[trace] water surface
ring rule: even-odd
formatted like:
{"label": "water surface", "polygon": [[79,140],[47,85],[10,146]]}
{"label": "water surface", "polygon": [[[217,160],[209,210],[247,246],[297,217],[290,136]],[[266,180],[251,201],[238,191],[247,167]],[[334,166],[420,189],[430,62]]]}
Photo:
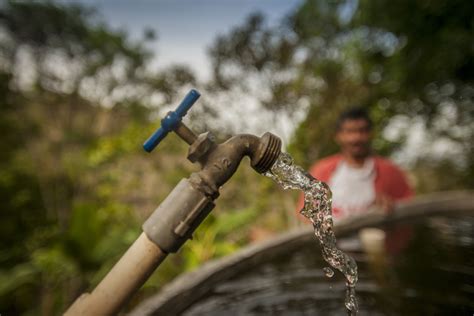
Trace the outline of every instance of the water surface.
{"label": "water surface", "polygon": [[[374,262],[370,255],[364,252],[357,233],[350,237],[338,239],[339,247],[354,257],[359,267],[359,279],[357,286],[360,315],[474,315],[474,216],[435,216],[407,224],[398,224],[389,226],[383,229],[386,235],[384,246],[386,252],[381,263]],[[338,272],[330,279],[326,277],[322,268],[327,266],[321,256],[321,251],[315,242],[309,240],[296,251],[291,251],[269,262],[265,262],[246,272],[225,280],[212,288],[211,292],[185,311],[185,315],[346,315],[346,310],[340,299],[345,295],[345,277]]]}

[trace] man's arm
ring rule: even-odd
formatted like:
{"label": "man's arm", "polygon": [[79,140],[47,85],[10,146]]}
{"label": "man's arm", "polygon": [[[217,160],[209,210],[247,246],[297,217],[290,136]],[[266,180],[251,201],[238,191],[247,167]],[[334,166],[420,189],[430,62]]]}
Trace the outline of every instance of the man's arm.
{"label": "man's arm", "polygon": [[396,166],[394,164],[393,167],[391,177],[392,177],[391,190],[391,194],[393,199],[397,201],[398,200],[403,200],[411,198],[414,194],[413,190],[410,185],[404,172]]}
{"label": "man's arm", "polygon": [[382,182],[377,183],[378,188],[375,204],[381,208],[384,212],[391,212],[397,202],[411,198],[414,194],[406,176],[403,171],[394,164],[388,160],[379,158],[380,160],[378,171]]}

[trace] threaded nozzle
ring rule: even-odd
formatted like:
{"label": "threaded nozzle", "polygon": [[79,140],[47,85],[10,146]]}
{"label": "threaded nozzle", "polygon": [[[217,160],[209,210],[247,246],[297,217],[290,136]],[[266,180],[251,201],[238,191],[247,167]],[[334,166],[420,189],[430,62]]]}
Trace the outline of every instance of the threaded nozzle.
{"label": "threaded nozzle", "polygon": [[267,132],[260,139],[260,143],[256,153],[253,158],[251,162],[251,166],[258,172],[263,174],[271,168],[277,159],[281,152],[281,145],[282,143],[280,138],[276,136],[271,133]]}

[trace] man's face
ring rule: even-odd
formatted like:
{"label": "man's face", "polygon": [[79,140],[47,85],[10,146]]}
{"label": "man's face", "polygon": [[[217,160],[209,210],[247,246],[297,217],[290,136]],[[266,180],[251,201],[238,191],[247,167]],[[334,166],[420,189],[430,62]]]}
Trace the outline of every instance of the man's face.
{"label": "man's face", "polygon": [[342,152],[343,152],[355,158],[363,158],[367,157],[370,153],[370,144],[372,135],[371,130],[368,123],[365,119],[348,119],[343,121],[339,129],[336,134],[336,141],[341,148]]}

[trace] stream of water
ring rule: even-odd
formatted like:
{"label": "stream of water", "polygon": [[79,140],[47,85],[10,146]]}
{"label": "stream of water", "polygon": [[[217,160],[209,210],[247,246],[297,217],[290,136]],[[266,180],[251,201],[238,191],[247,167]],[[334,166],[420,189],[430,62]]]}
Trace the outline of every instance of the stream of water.
{"label": "stream of water", "polygon": [[[295,189],[303,191],[304,195],[304,206],[300,212],[304,216],[308,218],[313,224],[315,235],[321,246],[323,259],[333,268],[338,270],[345,275],[346,283],[346,292],[345,305],[351,315],[355,315],[358,310],[357,302],[355,292],[355,285],[358,279],[357,270],[357,265],[354,259],[337,248],[335,235],[333,230],[332,207],[332,194],[328,186],[323,182],[319,181],[313,177],[302,168],[293,164],[293,159],[288,153],[281,153],[277,160],[269,171],[265,175],[271,178],[285,189]],[[324,270],[327,277],[333,277],[334,271],[327,266]]]}

